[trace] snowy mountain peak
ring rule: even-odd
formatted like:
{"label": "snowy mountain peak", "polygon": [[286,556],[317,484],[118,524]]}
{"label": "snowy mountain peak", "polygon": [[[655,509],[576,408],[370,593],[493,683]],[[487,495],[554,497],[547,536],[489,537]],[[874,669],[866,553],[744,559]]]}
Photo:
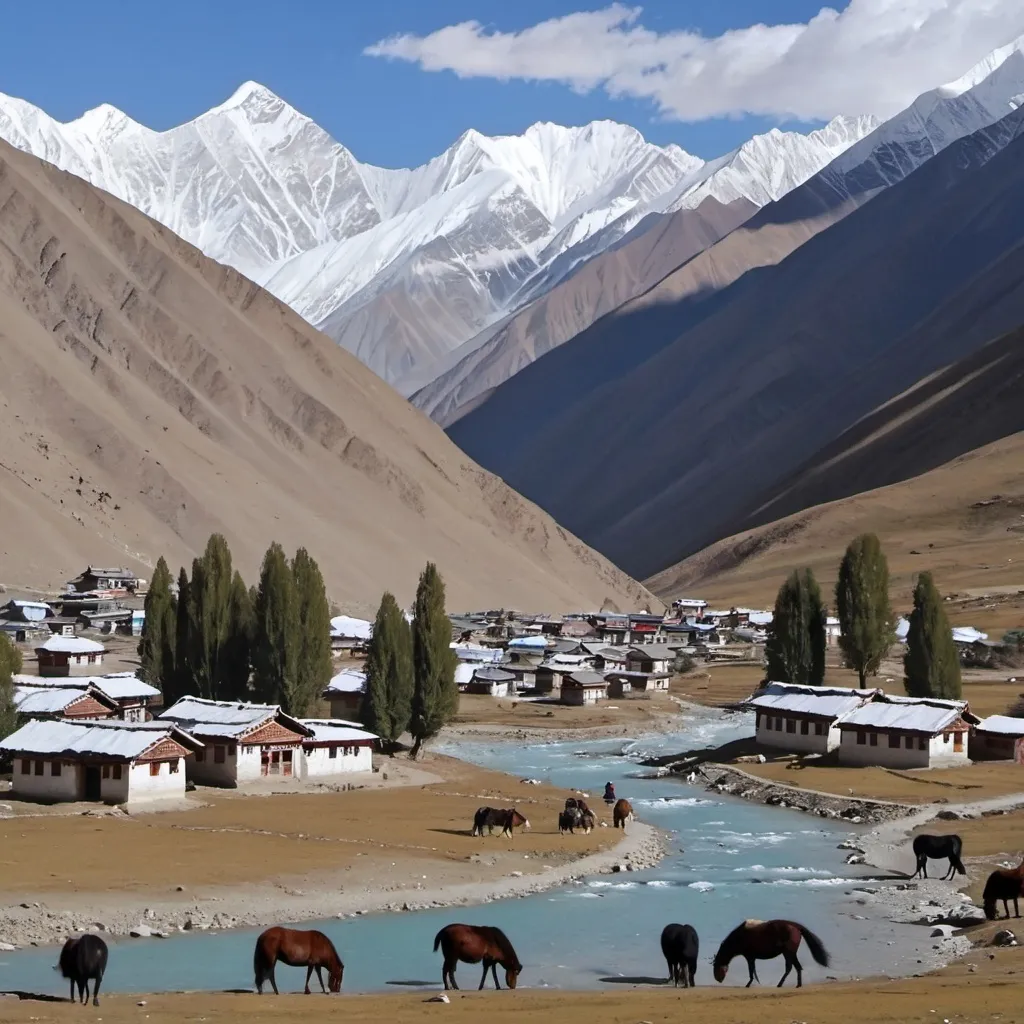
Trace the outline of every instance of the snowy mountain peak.
{"label": "snowy mountain peak", "polygon": [[963,76],[936,89],[934,93],[944,97],[953,97],[961,95],[984,81],[1011,58],[1024,56],[1024,36],[1020,36],[1006,45],[995,50],[980,61]]}

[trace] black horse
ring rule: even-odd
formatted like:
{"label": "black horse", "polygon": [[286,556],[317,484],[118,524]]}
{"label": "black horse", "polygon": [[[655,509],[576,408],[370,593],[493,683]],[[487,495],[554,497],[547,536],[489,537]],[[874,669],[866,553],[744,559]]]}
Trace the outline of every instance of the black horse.
{"label": "black horse", "polygon": [[582,816],[578,809],[574,806],[571,808],[567,808],[559,813],[558,818],[558,827],[561,834],[567,832],[574,833],[575,828],[582,827]]}
{"label": "black horse", "polygon": [[668,965],[669,977],[676,988],[681,981],[684,988],[695,986],[695,973],[699,949],[699,942],[697,932],[691,925],[674,923],[666,926],[661,935],[661,947]]}
{"label": "black horse", "polygon": [[1020,866],[1010,869],[998,868],[989,875],[983,893],[983,903],[986,919],[991,920],[997,919],[996,902],[1000,899],[1004,905],[1005,916],[1009,918],[1008,901],[1013,900],[1015,909],[1015,916],[1019,918],[1019,899],[1022,894],[1022,882],[1024,882],[1024,860]]}
{"label": "black horse", "polygon": [[955,872],[965,876],[966,870],[961,860],[962,846],[961,837],[955,834],[945,835],[922,834],[915,837],[912,846],[917,862],[916,870],[913,877],[920,875],[928,879],[927,864],[928,859],[938,859],[949,858],[949,869],[942,879],[947,880],[953,878]]}
{"label": "black horse", "polygon": [[60,970],[63,977],[70,980],[70,999],[75,1002],[75,988],[77,984],[80,1001],[85,1005],[88,1001],[89,994],[88,983],[93,980],[92,1002],[94,1006],[98,1006],[98,994],[108,960],[108,947],[102,938],[93,934],[87,934],[77,938],[68,939],[61,952],[56,969]]}

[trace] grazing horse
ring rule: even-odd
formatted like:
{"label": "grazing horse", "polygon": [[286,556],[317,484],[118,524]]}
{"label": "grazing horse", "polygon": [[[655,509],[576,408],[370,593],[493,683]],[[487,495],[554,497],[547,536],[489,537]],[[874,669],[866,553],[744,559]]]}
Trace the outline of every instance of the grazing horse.
{"label": "grazing horse", "polygon": [[634,817],[633,809],[629,801],[624,798],[618,799],[613,808],[613,824],[615,828],[621,828],[625,831],[627,822],[633,821]]}
{"label": "grazing horse", "polygon": [[83,1005],[87,1004],[89,996],[89,980],[93,981],[92,1001],[94,1006],[99,1006],[98,994],[108,960],[108,947],[102,938],[93,934],[86,934],[78,938],[69,938],[62,949],[56,969],[60,971],[63,977],[70,980],[70,1001],[75,1002],[75,989],[77,985],[80,1000]]}
{"label": "grazing horse", "polygon": [[732,958],[742,955],[747,961],[750,977],[746,987],[750,986],[757,977],[755,961],[761,959],[773,959],[781,955],[785,958],[786,968],[778,984],[780,988],[792,969],[797,969],[797,987],[802,987],[802,967],[796,955],[801,939],[805,941],[814,959],[819,965],[828,966],[830,961],[829,955],[820,939],[806,927],[798,923],[784,920],[771,920],[766,922],[747,920],[732,931],[722,943],[713,961],[713,971],[716,981],[723,982]]}
{"label": "grazing horse", "polygon": [[991,920],[997,919],[996,900],[1001,900],[1004,905],[1005,916],[1009,919],[1008,901],[1012,899],[1015,907],[1015,916],[1020,918],[1018,900],[1022,893],[1022,885],[1024,885],[1024,861],[1014,869],[999,868],[992,872],[988,878],[983,893],[983,903],[986,919]]}
{"label": "grazing horse", "polygon": [[[275,965],[279,961],[289,966],[307,967],[304,993],[310,994],[309,983],[314,970],[324,992],[338,993],[341,989],[344,966],[331,940],[320,931],[304,931],[278,927],[273,927],[264,931],[257,939],[254,955],[255,986],[261,995],[264,983],[269,980],[275,995],[279,994],[275,978]],[[325,967],[329,970],[328,987],[325,989],[321,970]]]}
{"label": "grazing horse", "polygon": [[560,834],[564,834],[565,832],[574,833],[574,829],[582,826],[582,816],[577,807],[572,807],[561,811],[558,816],[558,826]]}
{"label": "grazing horse", "polygon": [[699,949],[699,942],[696,930],[690,924],[668,924],[661,933],[661,947],[668,965],[669,977],[675,988],[681,981],[684,988],[695,986],[695,973]]}
{"label": "grazing horse", "polygon": [[488,971],[492,974],[496,989],[501,988],[496,972],[496,964],[504,967],[507,987],[514,990],[522,966],[510,942],[501,929],[495,927],[451,924],[439,930],[435,938],[433,948],[434,952],[441,948],[443,955],[442,981],[446,990],[459,988],[455,980],[455,968],[459,961],[473,964],[483,962],[483,973],[478,989],[483,990]]}
{"label": "grazing horse", "polygon": [[580,826],[587,835],[596,827],[596,818],[592,811],[586,808],[580,815],[579,828]]}
{"label": "grazing horse", "polygon": [[529,829],[530,825],[528,819],[515,809],[502,809],[486,807],[481,807],[475,812],[472,832],[473,836],[483,836],[484,827],[488,828],[489,834],[493,834],[493,828],[497,825],[502,827],[501,835],[512,838],[512,828],[519,826]]}
{"label": "grazing horse", "polygon": [[961,836],[955,835],[937,835],[923,834],[915,837],[912,846],[917,862],[916,870],[913,877],[920,875],[928,879],[927,864],[928,859],[936,859],[949,858],[949,868],[942,880],[952,879],[955,872],[965,876],[966,871],[961,860],[962,846]]}

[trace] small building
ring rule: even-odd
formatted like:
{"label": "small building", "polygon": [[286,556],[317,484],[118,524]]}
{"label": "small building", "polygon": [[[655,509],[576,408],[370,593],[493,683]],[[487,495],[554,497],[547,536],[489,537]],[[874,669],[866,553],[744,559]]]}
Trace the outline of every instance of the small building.
{"label": "small building", "polygon": [[826,618],[825,632],[827,646],[834,646],[838,645],[841,634],[841,625],[839,619],[835,617],[830,616]]}
{"label": "small building", "polygon": [[744,705],[756,712],[756,739],[758,743],[792,753],[826,753],[837,748],[841,738],[839,723],[842,717],[883,694],[880,689],[858,689],[838,687],[803,686],[779,682],[769,682],[749,698]]}
{"label": "small building", "polygon": [[584,670],[571,673],[562,680],[560,694],[561,703],[580,706],[594,704],[606,698],[608,690],[605,678],[601,675],[595,672]]}
{"label": "small building", "polygon": [[88,677],[87,681],[95,689],[114,702],[120,710],[120,717],[129,722],[144,722],[152,717],[151,708],[162,701],[162,695],[159,689],[141,680],[132,672],[123,672],[94,677]]}
{"label": "small building", "polygon": [[[203,751],[202,742],[172,723],[128,723],[114,719],[102,721],[88,720],[30,721],[0,743],[0,750],[13,757],[12,792],[17,797],[43,803],[90,801],[127,805],[185,797],[187,765],[194,753]],[[74,851],[69,849],[68,856],[73,859]]]}
{"label": "small building", "polygon": [[608,694],[610,698],[618,699],[640,694],[668,691],[671,677],[670,673],[650,674],[641,672],[621,671],[612,671],[605,674],[605,678],[608,684]]}
{"label": "small building", "polygon": [[700,619],[703,615],[707,606],[707,602],[701,599],[685,598],[679,598],[672,601],[672,609],[676,616],[683,620],[690,618]]}
{"label": "small building", "polygon": [[593,638],[597,638],[597,632],[590,623],[583,619],[567,619],[561,623],[559,634],[562,638],[581,640]]}
{"label": "small building", "polygon": [[89,639],[71,636],[54,635],[35,650],[38,662],[40,676],[59,677],[85,675],[92,675],[102,663],[106,650],[102,644]]}
{"label": "small building", "polygon": [[974,761],[987,760],[1010,760],[1024,765],[1024,719],[1002,715],[994,715],[981,720],[971,733],[968,742],[969,757]]}
{"label": "small building", "polygon": [[600,672],[626,672],[628,648],[604,647],[594,655],[594,668]]}
{"label": "small building", "polygon": [[331,715],[333,719],[354,719],[359,717],[366,687],[366,673],[358,669],[346,668],[332,677],[321,697],[330,703]]}
{"label": "small building", "polygon": [[79,719],[106,719],[120,717],[117,705],[101,693],[88,685],[39,685],[16,685],[14,693],[14,699],[18,714],[23,718],[31,718],[60,720]]}
{"label": "small building", "polygon": [[675,660],[677,647],[664,644],[648,644],[631,647],[626,653],[626,666],[628,671],[650,674],[661,675],[669,672]]}
{"label": "small building", "polygon": [[97,592],[134,594],[145,581],[138,578],[135,573],[123,568],[107,568],[88,566],[86,570],[77,577],[66,584],[66,591],[80,593]]}
{"label": "small building", "polygon": [[495,666],[480,666],[475,669],[473,677],[465,688],[465,692],[471,694],[480,694],[495,697],[507,697],[516,680],[516,676],[511,672]]}
{"label": "small building", "polygon": [[630,625],[628,616],[605,614],[592,616],[591,623],[599,639],[610,646],[624,645],[629,643]]}
{"label": "small building", "polygon": [[537,667],[535,672],[536,688],[541,693],[551,693],[560,692],[565,679],[573,673],[585,669],[586,660],[583,656],[575,655],[555,655]]}
{"label": "small building", "polygon": [[52,607],[44,602],[12,599],[0,608],[0,618],[13,622],[32,623],[41,623],[45,620],[53,617],[55,613]]}
{"label": "small building", "polygon": [[354,652],[364,650],[372,635],[373,624],[369,621],[345,615],[340,615],[332,618],[330,622],[330,629],[332,649],[337,652],[346,650]]}
{"label": "small building", "polygon": [[190,778],[198,784],[233,787],[269,776],[297,777],[304,739],[312,736],[312,732],[298,720],[284,713],[279,706],[240,702],[218,701],[186,696],[164,711],[155,721],[174,723],[203,742],[205,746],[189,764]]}
{"label": "small building", "polygon": [[301,719],[300,723],[310,731],[311,735],[302,741],[302,754],[300,775],[301,779],[316,779],[361,772],[372,772],[372,752],[378,737],[352,722],[343,720]]}
{"label": "small building", "polygon": [[634,614],[628,616],[629,628],[628,642],[635,644],[644,644],[655,643],[660,636],[664,620],[664,615]]}
{"label": "small building", "polygon": [[969,712],[966,702],[888,696],[871,702],[845,715],[838,723],[841,738],[838,750],[839,763],[849,765],[874,765],[897,768],[945,767],[968,763],[968,732],[979,720]]}
{"label": "small building", "polygon": [[536,685],[536,672],[537,666],[527,663],[502,662],[500,668],[511,675],[514,681],[510,685],[510,691],[516,694],[535,689]]}

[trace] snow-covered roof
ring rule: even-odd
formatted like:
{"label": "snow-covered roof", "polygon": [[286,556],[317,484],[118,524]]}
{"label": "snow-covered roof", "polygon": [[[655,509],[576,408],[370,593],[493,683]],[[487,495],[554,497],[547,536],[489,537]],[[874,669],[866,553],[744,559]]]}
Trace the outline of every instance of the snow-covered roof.
{"label": "snow-covered roof", "polygon": [[744,704],[761,710],[808,714],[834,719],[856,709],[865,702],[881,694],[881,689],[863,689],[802,686],[781,682],[771,682],[750,697]]}
{"label": "snow-covered roof", "polygon": [[182,698],[160,715],[159,720],[180,722],[182,726],[195,735],[209,737],[234,737],[243,736],[269,721],[280,719],[282,723],[298,732],[305,731],[299,721],[283,713],[280,706],[242,702],[217,701],[187,696]]}
{"label": "snow-covered roof", "polygon": [[772,623],[773,619],[773,612],[769,611],[751,611],[748,615],[748,622],[753,625],[768,625]]}
{"label": "snow-covered roof", "polygon": [[25,715],[56,714],[62,712],[71,704],[88,694],[89,690],[84,687],[68,687],[60,688],[25,686],[15,686],[14,699],[18,712]]}
{"label": "snow-covered roof", "polygon": [[307,719],[298,719],[300,723],[312,732],[312,736],[304,741],[304,745],[314,745],[320,743],[362,743],[375,741],[378,737],[374,734],[356,726],[350,722],[341,720]]}
{"label": "snow-covered roof", "polygon": [[203,745],[189,732],[167,722],[129,723],[118,720],[56,721],[32,720],[0,743],[0,749],[13,754],[103,756],[121,760],[135,759],[164,739],[171,738],[191,749],[201,749]]}
{"label": "snow-covered roof", "polygon": [[571,671],[582,666],[587,660],[587,656],[579,655],[555,654],[542,663],[541,668],[549,668],[556,671],[565,672]]}
{"label": "snow-covered roof", "polygon": [[970,626],[965,626],[961,627],[952,627],[953,642],[970,644],[988,639],[988,634],[980,631]]}
{"label": "snow-covered roof", "polygon": [[35,650],[42,650],[52,653],[82,654],[93,653],[103,653],[105,649],[103,645],[95,641],[80,637],[57,635],[53,635],[48,640]]}
{"label": "snow-covered roof", "polygon": [[338,693],[356,693],[365,691],[366,677],[365,672],[355,669],[345,669],[333,676],[325,690],[325,694]]}
{"label": "snow-covered roof", "polygon": [[547,647],[547,639],[543,636],[526,636],[510,640],[508,644],[509,648],[531,648],[543,650]]}
{"label": "snow-covered roof", "polygon": [[905,641],[909,632],[910,624],[908,619],[904,617],[899,617],[895,626],[895,634],[898,640]]}
{"label": "snow-covered roof", "polygon": [[463,685],[468,683],[472,680],[476,670],[476,666],[468,662],[459,662],[455,668],[454,680],[457,685]]}
{"label": "snow-covered roof", "polygon": [[1024,737],[1024,718],[1019,718],[1003,715],[993,715],[982,720],[976,727],[977,731],[1009,736]]}
{"label": "snow-covered roof", "polygon": [[118,701],[136,699],[151,699],[160,696],[160,690],[137,678],[134,673],[118,673],[109,675],[97,676],[79,676],[69,677],[74,684],[81,685],[91,685],[113,700]]}
{"label": "snow-covered roof", "polygon": [[363,640],[369,640],[372,635],[373,624],[366,620],[343,615],[339,615],[331,619],[330,623],[332,636],[343,638],[347,638]]}
{"label": "snow-covered roof", "polygon": [[462,661],[490,663],[500,661],[503,655],[501,648],[490,648],[477,645],[452,643],[451,647],[455,652],[458,659]]}
{"label": "snow-covered roof", "polygon": [[918,700],[911,698],[879,700],[868,703],[844,716],[839,723],[840,728],[861,727],[910,731],[931,735],[940,732],[958,720],[965,708],[965,704],[949,701]]}

